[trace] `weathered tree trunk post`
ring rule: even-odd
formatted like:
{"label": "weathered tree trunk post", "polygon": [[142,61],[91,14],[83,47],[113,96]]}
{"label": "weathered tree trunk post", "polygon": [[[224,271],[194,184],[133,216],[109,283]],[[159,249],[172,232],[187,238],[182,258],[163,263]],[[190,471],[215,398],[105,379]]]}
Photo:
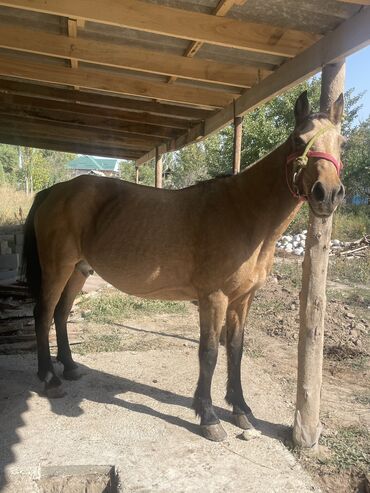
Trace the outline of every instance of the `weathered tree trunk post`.
{"label": "weathered tree trunk post", "polygon": [[135,183],[138,184],[139,184],[139,167],[137,166],[135,166]]}
{"label": "weathered tree trunk post", "polygon": [[156,150],[155,167],[155,187],[158,188],[162,188],[162,182],[163,168],[162,157],[159,153],[159,150],[157,146]]}
{"label": "weathered tree trunk post", "polygon": [[242,126],[243,118],[235,115],[235,100],[234,102],[234,141],[233,164],[233,174],[238,174],[240,171],[241,147],[242,137]]}
{"label": "weathered tree trunk post", "polygon": [[[310,210],[305,256],[303,263],[302,288],[300,295],[300,324],[298,348],[298,370],[297,397],[293,437],[294,443],[303,448],[309,448],[316,452],[322,427],[320,420],[320,398],[321,394],[325,311],[326,305],[326,282],[330,241],[332,226],[332,216],[326,219],[316,218]],[[320,110],[326,112],[344,90],[345,61],[325,66],[322,71],[322,80]]]}

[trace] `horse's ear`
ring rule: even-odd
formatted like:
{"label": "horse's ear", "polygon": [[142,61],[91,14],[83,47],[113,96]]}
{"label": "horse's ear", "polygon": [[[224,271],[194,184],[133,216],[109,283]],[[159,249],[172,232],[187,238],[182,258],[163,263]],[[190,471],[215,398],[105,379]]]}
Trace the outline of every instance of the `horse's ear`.
{"label": "horse's ear", "polygon": [[295,114],[296,125],[298,125],[309,115],[311,111],[309,102],[308,100],[307,91],[304,91],[298,98],[295,104],[294,114]]}
{"label": "horse's ear", "polygon": [[341,124],[340,123],[343,115],[344,107],[344,100],[343,93],[341,93],[337,99],[332,105],[329,110],[329,118],[331,122],[335,125]]}

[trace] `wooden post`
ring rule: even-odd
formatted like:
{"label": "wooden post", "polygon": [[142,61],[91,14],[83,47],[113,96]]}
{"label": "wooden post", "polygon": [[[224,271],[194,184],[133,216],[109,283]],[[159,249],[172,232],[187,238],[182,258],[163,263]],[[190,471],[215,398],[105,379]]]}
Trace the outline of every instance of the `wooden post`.
{"label": "wooden post", "polygon": [[243,118],[235,115],[235,99],[234,101],[234,142],[233,165],[233,174],[236,174],[240,172],[241,145],[242,139],[242,126]]}
{"label": "wooden post", "polygon": [[139,167],[137,166],[135,166],[135,183],[138,184],[139,184]]}
{"label": "wooden post", "polygon": [[[324,320],[326,304],[326,282],[330,241],[332,226],[332,216],[326,219],[315,217],[310,210],[305,256],[303,263],[302,288],[300,295],[300,324],[298,348],[298,370],[297,397],[293,437],[294,443],[303,448],[310,448],[314,452],[318,452],[318,443],[322,427],[320,420],[320,401],[322,378],[323,348],[324,336]],[[322,81],[320,107],[321,111],[327,112],[331,105],[344,90],[345,62],[341,61],[334,64],[326,65],[322,71]]]}
{"label": "wooden post", "polygon": [[155,167],[155,187],[158,188],[162,188],[162,180],[163,168],[162,157],[159,153],[159,150],[157,146],[156,150]]}

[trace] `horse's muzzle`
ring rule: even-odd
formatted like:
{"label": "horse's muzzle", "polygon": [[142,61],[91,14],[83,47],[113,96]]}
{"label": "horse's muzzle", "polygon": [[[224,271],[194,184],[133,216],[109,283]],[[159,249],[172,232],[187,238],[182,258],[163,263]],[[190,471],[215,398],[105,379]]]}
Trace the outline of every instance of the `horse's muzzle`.
{"label": "horse's muzzle", "polygon": [[345,195],[345,189],[341,181],[337,186],[328,188],[324,183],[320,181],[316,181],[312,187],[310,192],[308,201],[312,211],[316,216],[321,217],[327,217],[331,215],[337,207],[343,200]]}

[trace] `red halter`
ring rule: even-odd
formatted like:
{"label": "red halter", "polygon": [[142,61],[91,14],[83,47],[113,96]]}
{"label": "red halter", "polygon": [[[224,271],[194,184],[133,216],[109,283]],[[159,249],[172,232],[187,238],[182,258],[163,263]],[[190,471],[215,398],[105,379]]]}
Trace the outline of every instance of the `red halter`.
{"label": "red halter", "polygon": [[[297,192],[293,190],[289,182],[288,175],[288,164],[297,160],[303,153],[296,152],[291,154],[287,157],[286,166],[286,178],[288,187],[294,198],[298,198],[303,201],[307,200],[307,196],[299,194],[298,188],[296,182],[298,178],[300,173],[304,166],[300,165],[293,175],[293,185],[297,190]],[[334,156],[326,152],[314,151],[309,150],[306,154],[307,158],[313,157],[326,160],[331,162],[335,167],[339,177],[343,166],[342,162],[337,160]]]}

